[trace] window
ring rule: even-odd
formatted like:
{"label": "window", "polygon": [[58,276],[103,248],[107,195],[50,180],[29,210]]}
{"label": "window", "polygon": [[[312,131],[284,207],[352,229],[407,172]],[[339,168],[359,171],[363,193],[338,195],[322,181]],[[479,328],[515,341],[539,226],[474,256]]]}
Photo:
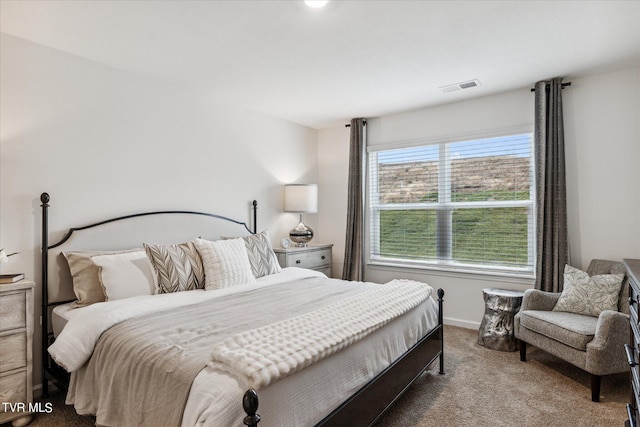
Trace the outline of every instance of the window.
{"label": "window", "polygon": [[532,133],[385,150],[370,151],[369,158],[370,262],[445,266],[473,270],[494,270],[533,274],[534,252],[534,178]]}

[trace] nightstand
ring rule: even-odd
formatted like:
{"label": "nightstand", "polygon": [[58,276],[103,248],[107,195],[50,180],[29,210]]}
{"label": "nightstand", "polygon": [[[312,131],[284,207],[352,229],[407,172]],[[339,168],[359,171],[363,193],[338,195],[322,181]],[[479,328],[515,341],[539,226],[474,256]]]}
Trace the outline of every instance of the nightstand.
{"label": "nightstand", "polygon": [[0,405],[0,423],[12,421],[14,426],[22,426],[28,424],[32,417],[29,411],[29,407],[33,400],[32,371],[32,344],[34,307],[33,296],[34,282],[24,280],[11,284],[0,284],[0,402],[16,404],[12,410],[10,405]]}
{"label": "nightstand", "polygon": [[325,245],[310,245],[306,247],[292,247],[287,249],[279,248],[274,248],[279,263],[281,267],[297,267],[310,269],[319,271],[331,278],[332,254],[332,248],[333,244]]}

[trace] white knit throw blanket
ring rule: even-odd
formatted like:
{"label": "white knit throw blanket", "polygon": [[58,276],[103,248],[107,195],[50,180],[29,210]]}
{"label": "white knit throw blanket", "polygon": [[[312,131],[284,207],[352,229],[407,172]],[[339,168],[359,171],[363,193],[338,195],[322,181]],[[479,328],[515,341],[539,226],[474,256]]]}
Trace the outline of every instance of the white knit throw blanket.
{"label": "white knit throw blanket", "polygon": [[212,351],[210,366],[233,375],[246,386],[257,390],[287,376],[299,371],[324,358],[339,351],[363,338],[396,318],[411,310],[431,296],[432,289],[429,285],[413,281],[397,279],[370,291],[366,291],[311,312],[255,329],[242,332],[228,338],[217,344]]}

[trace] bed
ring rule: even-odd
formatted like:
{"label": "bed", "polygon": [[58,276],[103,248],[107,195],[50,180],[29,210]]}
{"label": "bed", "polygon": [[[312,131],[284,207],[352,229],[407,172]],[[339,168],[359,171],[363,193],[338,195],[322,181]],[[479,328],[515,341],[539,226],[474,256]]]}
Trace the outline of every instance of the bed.
{"label": "bed", "polygon": [[[153,266],[153,255],[148,247],[163,247],[195,239],[208,248],[238,248],[259,237],[264,241],[266,234],[257,232],[257,202],[247,204],[254,226],[219,215],[189,211],[171,211],[136,213],[57,233],[48,231],[49,195],[42,193],[42,278],[43,340],[43,377],[67,389],[67,400],[81,414],[96,415],[98,424],[156,425],[160,415],[170,425],[240,425],[257,426],[308,425],[372,425],[421,373],[439,360],[439,373],[443,373],[442,289],[432,293],[427,285],[399,280],[386,286],[339,281],[310,270],[272,266],[270,273],[260,275],[251,264],[254,280],[209,290],[194,289],[156,294],[160,286],[157,269],[152,291],[128,295],[131,291],[112,284],[131,282],[131,276],[121,275],[120,258],[138,256],[142,243]],[[105,292],[114,298],[80,307],[68,261],[68,253],[91,253],[91,259],[100,265]],[[164,364],[189,353],[189,360],[181,364],[193,374],[175,373]],[[140,357],[150,347],[152,364]],[[43,394],[48,396],[48,381],[43,381]],[[297,349],[282,359],[282,350]],[[125,402],[112,396],[134,396]],[[208,269],[207,279],[218,273]],[[203,336],[211,336],[214,344],[204,340]],[[147,379],[129,381],[133,376]]]}

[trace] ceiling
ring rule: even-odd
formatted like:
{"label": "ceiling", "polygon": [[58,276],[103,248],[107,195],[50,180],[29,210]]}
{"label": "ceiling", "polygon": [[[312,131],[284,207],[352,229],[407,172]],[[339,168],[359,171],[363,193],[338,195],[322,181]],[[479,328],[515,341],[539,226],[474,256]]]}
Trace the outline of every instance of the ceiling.
{"label": "ceiling", "polygon": [[[640,66],[640,1],[332,1],[323,9],[310,9],[301,1],[56,1],[0,0],[0,28],[2,32],[143,76],[191,87],[208,96],[314,128],[330,127],[354,117],[373,117],[512,90],[529,88],[535,81],[563,75],[568,78]],[[440,87],[477,78],[481,86],[444,94]]]}

